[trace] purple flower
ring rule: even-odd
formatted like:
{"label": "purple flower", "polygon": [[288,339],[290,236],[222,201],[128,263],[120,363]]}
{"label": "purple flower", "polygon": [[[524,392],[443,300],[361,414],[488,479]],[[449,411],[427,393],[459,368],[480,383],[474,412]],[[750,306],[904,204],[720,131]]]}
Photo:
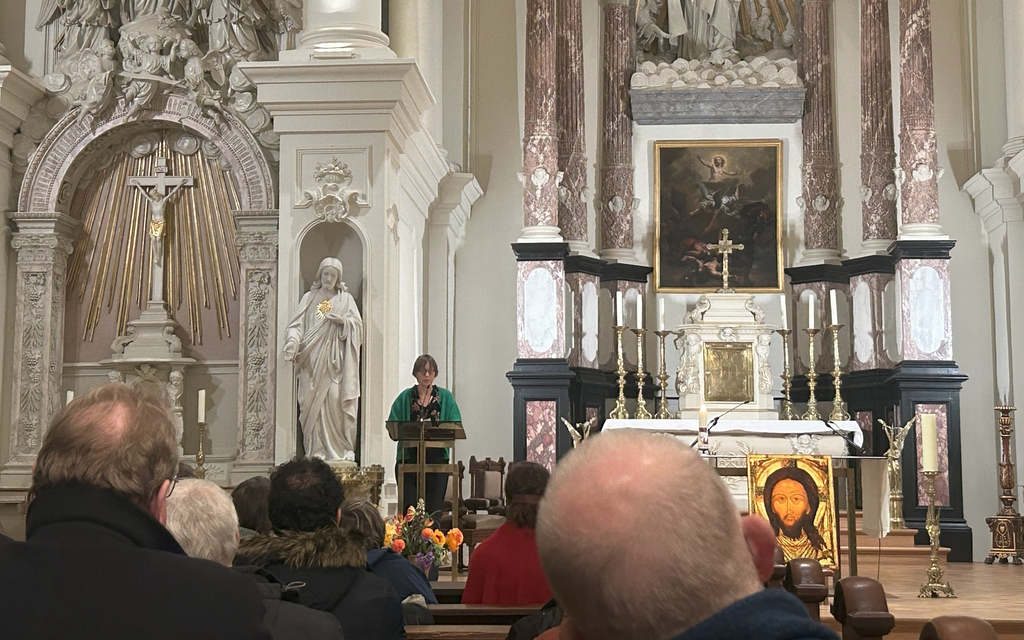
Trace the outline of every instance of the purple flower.
{"label": "purple flower", "polygon": [[416,554],[415,559],[416,564],[422,569],[425,574],[429,574],[430,569],[434,559],[433,554],[425,554],[421,552]]}

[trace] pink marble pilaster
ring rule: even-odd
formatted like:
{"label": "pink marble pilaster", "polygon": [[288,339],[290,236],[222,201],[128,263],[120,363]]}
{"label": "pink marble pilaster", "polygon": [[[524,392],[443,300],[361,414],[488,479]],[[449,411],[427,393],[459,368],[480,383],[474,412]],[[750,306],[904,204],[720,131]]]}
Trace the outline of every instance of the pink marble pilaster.
{"label": "pink marble pilaster", "polygon": [[598,276],[585,273],[566,273],[565,279],[572,296],[572,338],[568,358],[570,366],[594,368],[598,368],[598,295],[601,285]]}
{"label": "pink marble pilaster", "polygon": [[883,299],[885,288],[893,281],[894,275],[886,273],[868,273],[851,276],[852,342],[850,369],[856,371],[863,370],[892,368],[893,364],[885,348],[884,331],[887,323],[883,313]]}
{"label": "pink marble pilaster", "polygon": [[803,153],[804,159],[802,193],[803,203],[805,252],[816,252],[823,257],[829,254],[838,257],[836,164],[834,144],[829,6],[831,0],[806,0],[803,4],[803,61],[806,92],[803,122]]}
{"label": "pink marble pilaster", "polygon": [[901,199],[902,221],[904,225],[933,225],[932,235],[939,235],[939,216],[937,182],[938,164],[936,134],[934,123],[934,103],[931,25],[929,0],[899,0],[900,7],[900,166],[902,170]]}
{"label": "pink marble pilaster", "polygon": [[[950,502],[950,489],[947,404],[915,404],[916,414],[935,414],[936,420],[938,469],[939,473],[936,477],[936,504],[942,506],[948,506]],[[919,427],[914,429],[914,433],[916,440],[916,466],[918,480],[917,485],[917,502],[919,506],[927,506],[927,479],[920,470],[922,466],[922,431]]]}
{"label": "pink marble pilaster", "polygon": [[558,427],[557,402],[553,400],[542,400],[538,401],[526,401],[526,407],[527,461],[538,463],[549,470],[553,470],[556,462],[556,431]]}
{"label": "pink marble pilaster", "polygon": [[952,360],[952,334],[949,289],[949,259],[929,259],[905,258],[898,261],[896,267],[897,297],[900,302],[900,316],[897,321],[900,333],[901,360]]}
{"label": "pink marble pilaster", "polygon": [[603,13],[604,29],[604,41],[602,75],[603,109],[601,122],[602,150],[600,171],[601,181],[599,204],[601,216],[601,238],[602,256],[608,250],[633,250],[633,229],[634,171],[632,153],[632,126],[629,101],[629,80],[634,68],[634,23],[628,2],[621,0],[605,0]]}
{"label": "pink marble pilaster", "polygon": [[897,235],[894,133],[888,0],[861,0],[861,163],[862,237],[869,249],[884,251]]}
{"label": "pink marble pilaster", "polygon": [[527,0],[525,64],[525,132],[523,144],[524,150],[522,179],[524,188],[524,227],[556,227],[558,222],[558,161],[556,67],[556,31],[555,0]]}
{"label": "pink marble pilaster", "polygon": [[558,225],[565,240],[585,248],[588,241],[586,196],[587,178],[584,122],[585,118],[582,40],[582,0],[558,0],[557,61],[558,151],[558,170],[563,174],[558,191]]}
{"label": "pink marble pilaster", "polygon": [[518,261],[517,296],[517,317],[518,357],[525,359],[548,358],[565,358],[565,332],[563,294],[565,280],[564,267],[561,260]]}

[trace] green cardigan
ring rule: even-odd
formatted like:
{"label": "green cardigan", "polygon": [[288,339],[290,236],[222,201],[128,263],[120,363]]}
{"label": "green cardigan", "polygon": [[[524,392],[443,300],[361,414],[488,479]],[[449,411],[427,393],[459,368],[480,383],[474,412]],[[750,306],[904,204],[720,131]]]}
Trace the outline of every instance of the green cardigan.
{"label": "green cardigan", "polygon": [[[388,421],[409,421],[411,417],[412,394],[416,386],[404,390],[397,396],[392,405]],[[437,386],[438,400],[441,408],[439,422],[461,422],[461,416],[460,411],[451,393],[445,389]],[[444,458],[447,463],[449,457],[449,451],[444,449]],[[396,453],[396,459],[401,461],[401,448]]]}

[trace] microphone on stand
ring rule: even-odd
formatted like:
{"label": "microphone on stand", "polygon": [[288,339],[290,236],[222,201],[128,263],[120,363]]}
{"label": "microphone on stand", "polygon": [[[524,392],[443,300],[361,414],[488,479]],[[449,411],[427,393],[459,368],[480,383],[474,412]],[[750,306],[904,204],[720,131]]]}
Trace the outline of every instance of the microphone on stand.
{"label": "microphone on stand", "polygon": [[[706,428],[706,432],[709,434],[711,429],[716,425],[721,418],[744,405],[750,403],[752,400],[746,400],[741,402],[715,417],[710,420]],[[698,434],[698,438],[693,441],[691,448],[695,447],[700,440],[700,436]]]}
{"label": "microphone on stand", "polygon": [[862,447],[856,445],[854,439],[850,437],[847,433],[832,424],[831,420],[821,419],[821,420],[832,433],[842,438],[848,445],[856,456],[864,456]]}

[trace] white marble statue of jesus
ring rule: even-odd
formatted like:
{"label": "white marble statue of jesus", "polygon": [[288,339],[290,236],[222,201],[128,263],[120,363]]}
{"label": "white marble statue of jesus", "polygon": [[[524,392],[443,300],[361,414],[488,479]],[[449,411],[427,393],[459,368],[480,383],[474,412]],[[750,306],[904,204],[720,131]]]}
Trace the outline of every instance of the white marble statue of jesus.
{"label": "white marble statue of jesus", "polygon": [[326,460],[354,461],[357,432],[357,417],[360,392],[360,352],[362,337],[362,321],[354,299],[348,292],[342,280],[342,263],[337,258],[324,258],[309,291],[303,295],[295,315],[287,327],[284,348],[284,360],[293,361],[297,371],[300,421],[306,455],[319,457]]}

